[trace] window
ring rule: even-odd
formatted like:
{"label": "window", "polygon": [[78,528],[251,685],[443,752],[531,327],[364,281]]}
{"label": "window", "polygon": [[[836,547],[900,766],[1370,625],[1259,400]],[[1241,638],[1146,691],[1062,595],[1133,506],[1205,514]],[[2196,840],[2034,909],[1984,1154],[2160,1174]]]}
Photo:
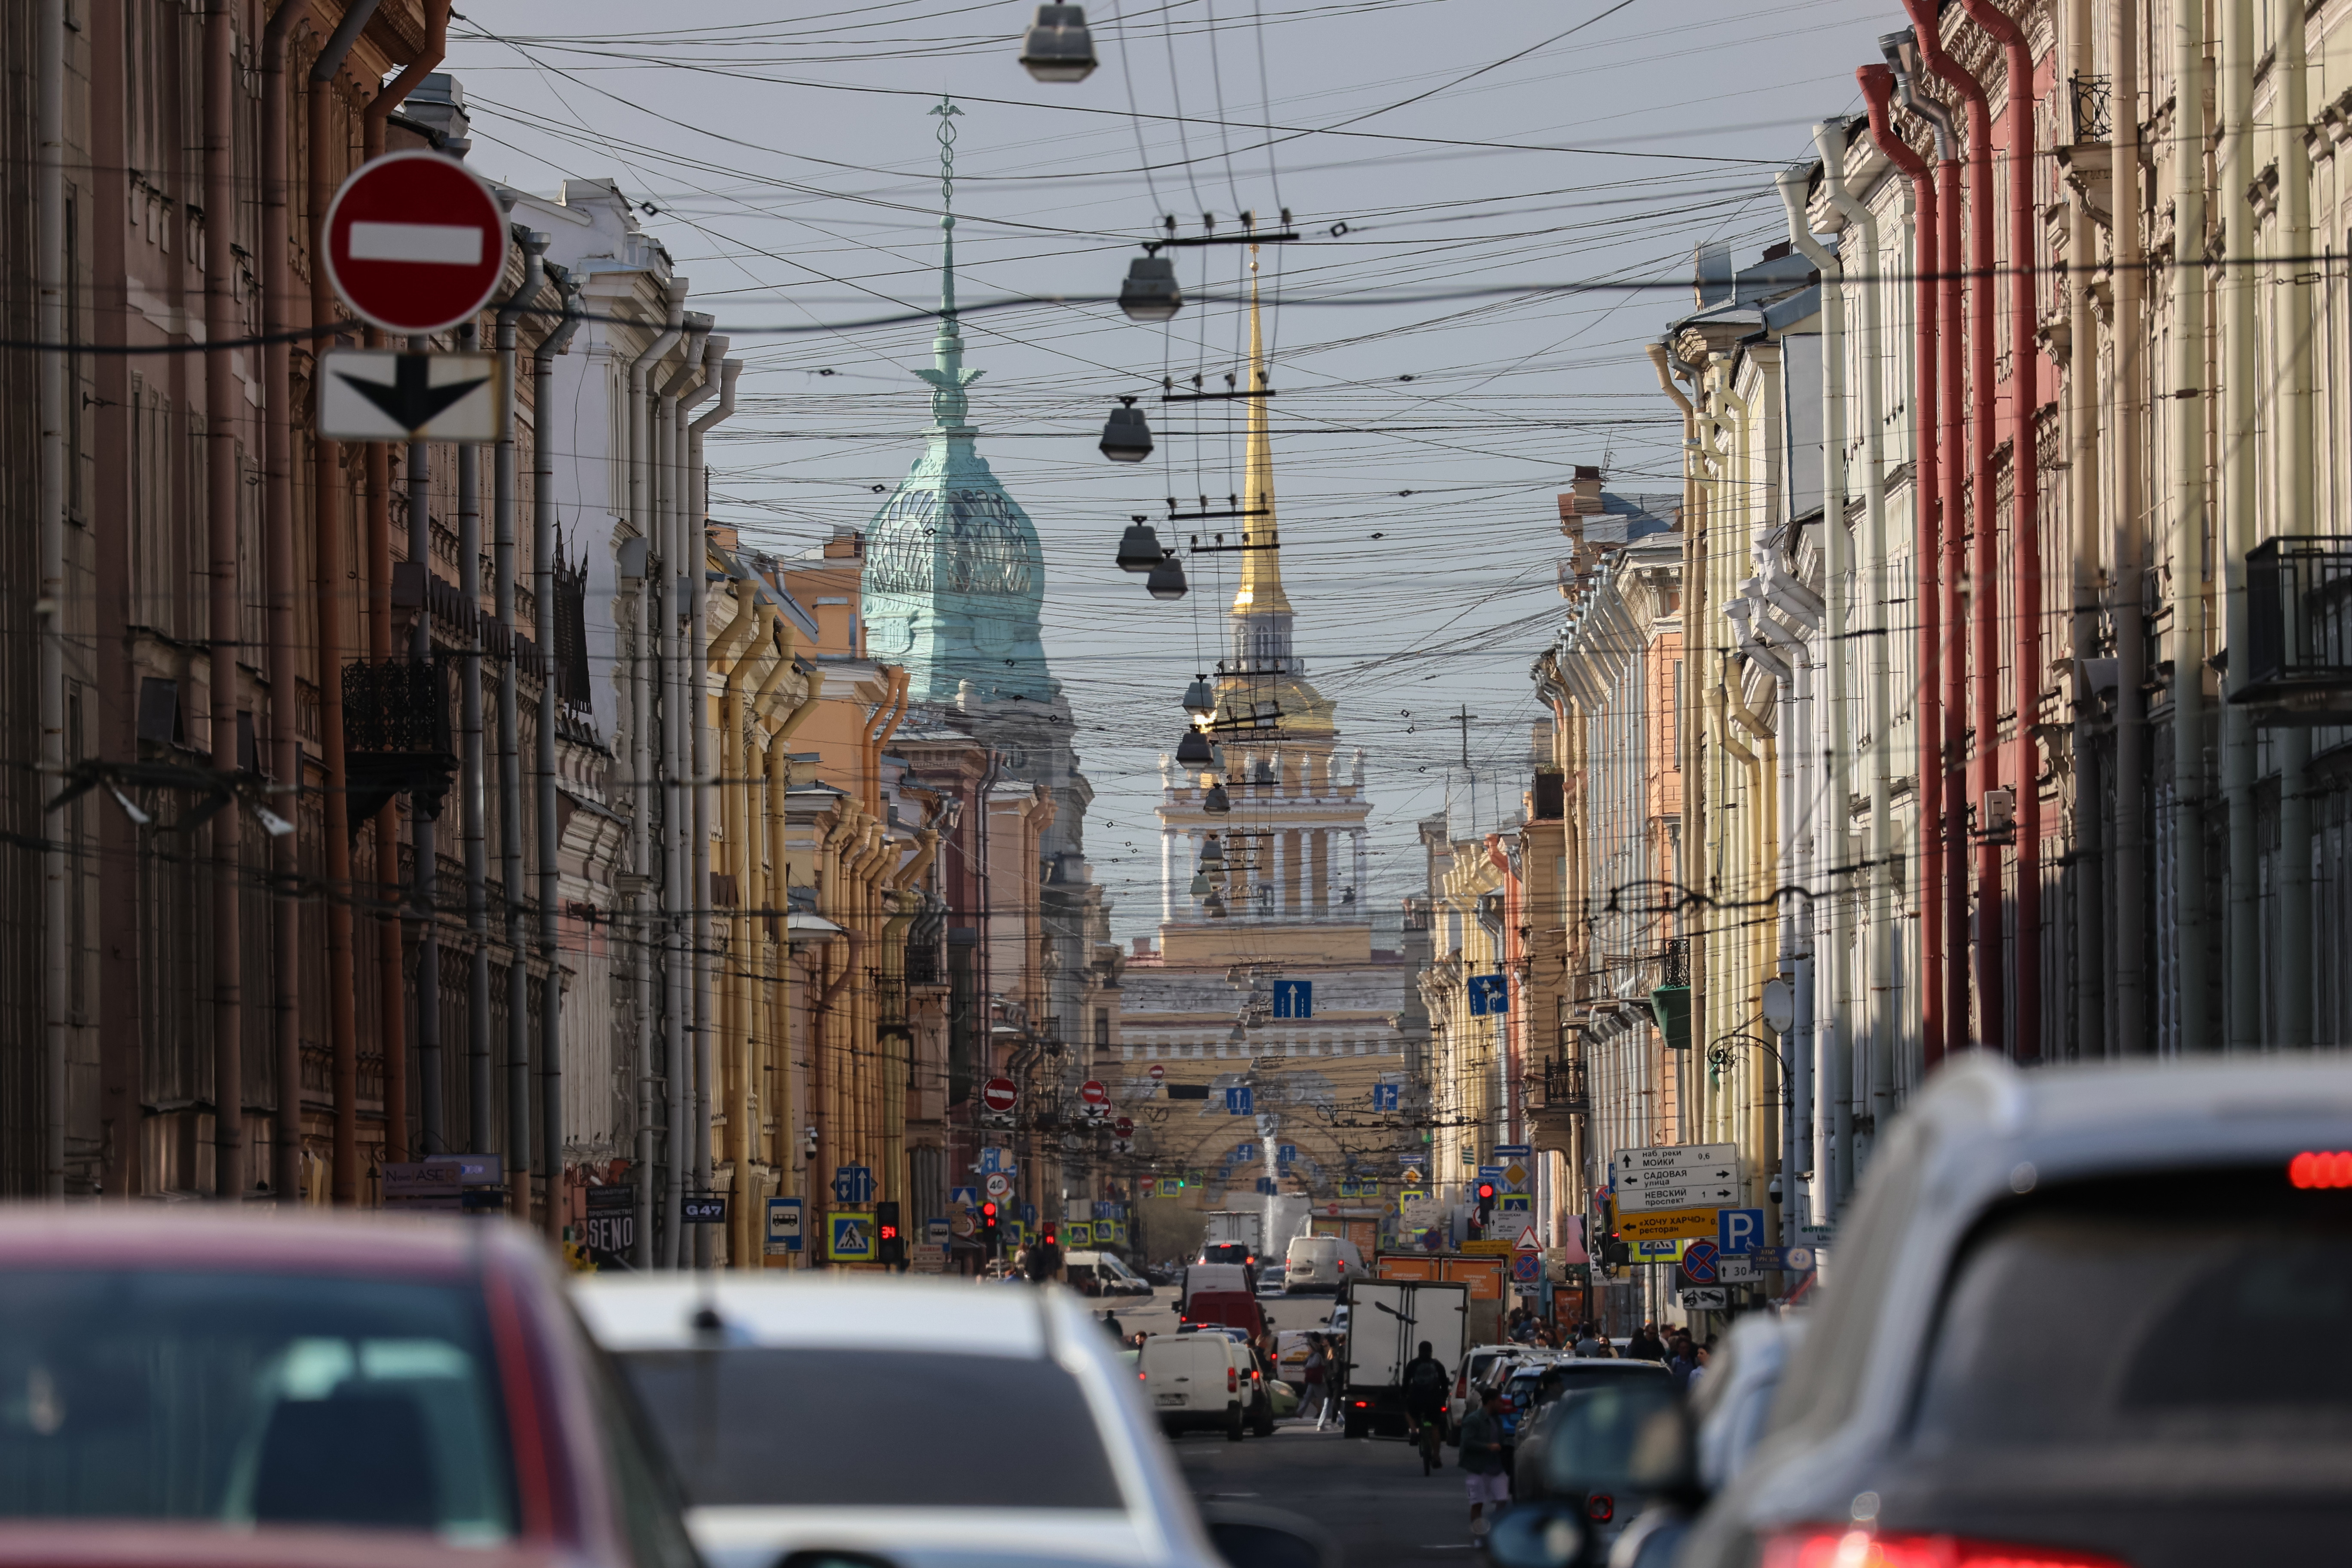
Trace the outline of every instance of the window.
{"label": "window", "polygon": [[[1055,1363],[1035,1358],[903,1351],[766,1348],[634,1352],[620,1358],[625,1373],[658,1428],[694,1504],[701,1506],[919,1507],[1100,1510],[1124,1506],[1098,1428],[1076,1379]],[[927,1412],[925,1419],[870,1424],[852,1418],[856,1412]],[[972,1462],[982,1451],[1021,1456],[1019,1464],[996,1466]],[[908,1477],[922,1478],[910,1495]]]}
{"label": "window", "polygon": [[513,1490],[499,1382],[476,1292],[448,1284],[247,1273],[61,1269],[13,1272],[0,1301],[0,1518],[162,1519],[425,1530],[465,1543],[494,1543],[514,1533]]}

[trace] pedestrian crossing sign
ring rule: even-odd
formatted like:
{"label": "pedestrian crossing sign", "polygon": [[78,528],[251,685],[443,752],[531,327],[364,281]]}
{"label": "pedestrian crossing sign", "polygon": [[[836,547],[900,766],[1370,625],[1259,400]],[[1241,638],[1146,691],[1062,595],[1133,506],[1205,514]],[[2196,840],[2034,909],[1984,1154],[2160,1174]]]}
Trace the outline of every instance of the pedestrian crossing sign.
{"label": "pedestrian crossing sign", "polygon": [[841,1262],[874,1262],[878,1255],[873,1216],[870,1212],[835,1212],[828,1216],[828,1260]]}

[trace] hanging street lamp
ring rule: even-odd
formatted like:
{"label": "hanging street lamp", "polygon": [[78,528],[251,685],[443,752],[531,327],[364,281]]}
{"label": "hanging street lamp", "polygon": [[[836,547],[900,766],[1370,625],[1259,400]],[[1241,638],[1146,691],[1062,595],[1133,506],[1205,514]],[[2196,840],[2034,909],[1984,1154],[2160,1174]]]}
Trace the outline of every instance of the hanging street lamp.
{"label": "hanging street lamp", "polygon": [[1214,890],[1206,873],[1196,872],[1190,884],[1191,896],[1197,898],[1206,898]]}
{"label": "hanging street lamp", "polygon": [[1155,531],[1140,515],[1136,515],[1124,531],[1116,557],[1116,563],[1120,569],[1130,573],[1155,573],[1169,554],[1160,543]]}
{"label": "hanging street lamp", "polygon": [[1152,255],[1133,258],[1119,294],[1120,310],[1131,320],[1140,322],[1166,321],[1179,312],[1183,301],[1172,258]]}
{"label": "hanging street lamp", "polygon": [[1181,704],[1189,713],[1197,720],[1208,720],[1213,716],[1216,707],[1216,698],[1213,689],[1203,675],[1197,675],[1187,689]]}
{"label": "hanging street lamp", "polygon": [[1220,781],[1212,784],[1203,796],[1202,808],[1205,813],[1215,815],[1228,815],[1232,808],[1223,783]]}
{"label": "hanging street lamp", "polygon": [[1153,598],[1168,601],[1181,599],[1188,593],[1188,586],[1181,566],[1173,550],[1165,553],[1160,563],[1151,571],[1147,582],[1147,588]]}
{"label": "hanging street lamp", "polygon": [[1216,767],[1216,750],[1207,737],[1198,730],[1188,729],[1176,750],[1175,760],[1180,767],[1195,772]]}
{"label": "hanging street lamp", "polygon": [[1036,80],[1052,83],[1081,82],[1096,69],[1097,62],[1082,5],[1046,4],[1038,5],[1033,26],[1026,30],[1020,61]]}
{"label": "hanging street lamp", "polygon": [[1213,865],[1222,868],[1224,858],[1219,840],[1213,837],[1205,839],[1199,859],[1200,866],[1204,869]]}
{"label": "hanging street lamp", "polygon": [[1112,411],[1102,433],[1098,447],[1104,456],[1116,462],[1137,463],[1148,457],[1154,447],[1144,412],[1134,406],[1136,398],[1123,395],[1120,400],[1121,406]]}

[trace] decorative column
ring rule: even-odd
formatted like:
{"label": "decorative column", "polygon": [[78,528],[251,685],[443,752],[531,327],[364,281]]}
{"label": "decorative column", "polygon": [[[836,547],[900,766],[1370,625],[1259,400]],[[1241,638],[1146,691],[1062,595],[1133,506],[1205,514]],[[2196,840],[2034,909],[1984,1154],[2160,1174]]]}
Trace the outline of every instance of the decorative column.
{"label": "decorative column", "polygon": [[1331,902],[1331,873],[1330,832],[1324,828],[1316,828],[1311,833],[1311,910],[1318,917],[1328,914]]}

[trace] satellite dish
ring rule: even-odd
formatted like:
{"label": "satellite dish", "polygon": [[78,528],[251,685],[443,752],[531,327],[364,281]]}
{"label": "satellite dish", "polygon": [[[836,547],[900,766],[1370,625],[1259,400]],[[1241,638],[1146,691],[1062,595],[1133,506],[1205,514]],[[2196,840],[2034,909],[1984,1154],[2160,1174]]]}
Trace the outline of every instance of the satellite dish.
{"label": "satellite dish", "polygon": [[1762,988],[1760,1002],[1764,1022],[1777,1033],[1786,1033],[1791,1028],[1795,1020],[1795,1004],[1792,985],[1786,976],[1775,975],[1766,981]]}

